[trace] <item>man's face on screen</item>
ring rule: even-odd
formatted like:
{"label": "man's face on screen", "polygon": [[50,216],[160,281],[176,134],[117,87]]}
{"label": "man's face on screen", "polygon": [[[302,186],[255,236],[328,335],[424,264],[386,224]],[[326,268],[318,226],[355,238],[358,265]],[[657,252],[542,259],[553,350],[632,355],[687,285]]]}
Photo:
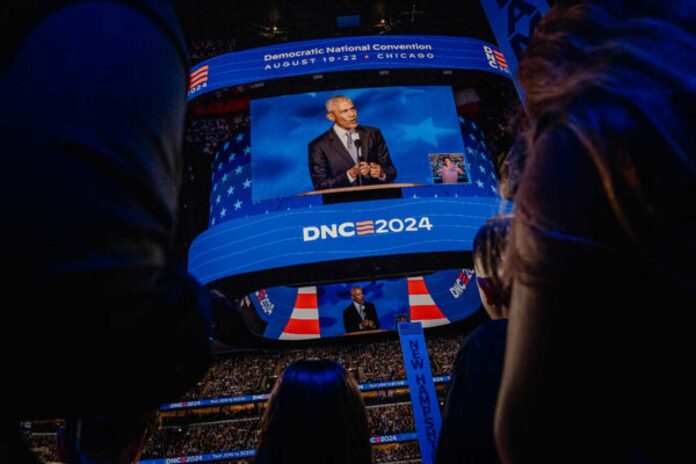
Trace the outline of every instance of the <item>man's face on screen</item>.
{"label": "man's face on screen", "polygon": [[349,130],[354,129],[358,126],[357,117],[357,111],[352,101],[348,99],[340,99],[334,101],[331,107],[331,111],[327,115],[328,118],[344,129]]}
{"label": "man's face on screen", "polygon": [[364,294],[362,290],[358,288],[353,290],[352,291],[352,297],[355,302],[359,304],[363,304],[365,297],[364,299]]}

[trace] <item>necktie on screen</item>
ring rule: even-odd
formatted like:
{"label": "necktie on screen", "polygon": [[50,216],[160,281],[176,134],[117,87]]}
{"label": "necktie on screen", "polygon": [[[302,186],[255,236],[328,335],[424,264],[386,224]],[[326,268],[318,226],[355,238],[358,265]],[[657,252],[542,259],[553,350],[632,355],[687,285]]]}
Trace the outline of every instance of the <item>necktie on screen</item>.
{"label": "necktie on screen", "polygon": [[347,148],[349,153],[353,160],[356,164],[358,159],[357,154],[357,148],[354,143],[353,140],[352,136],[352,132],[346,132],[347,144]]}

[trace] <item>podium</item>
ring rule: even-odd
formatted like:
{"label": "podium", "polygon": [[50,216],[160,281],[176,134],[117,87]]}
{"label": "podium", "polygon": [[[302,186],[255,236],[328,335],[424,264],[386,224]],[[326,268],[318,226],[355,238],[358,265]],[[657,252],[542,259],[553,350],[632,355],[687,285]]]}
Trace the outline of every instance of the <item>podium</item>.
{"label": "podium", "polygon": [[300,194],[297,196],[305,196],[322,195],[323,204],[332,204],[348,202],[403,198],[402,188],[415,187],[421,186],[425,184],[407,183],[392,183],[390,184],[383,184],[338,188],[312,191]]}

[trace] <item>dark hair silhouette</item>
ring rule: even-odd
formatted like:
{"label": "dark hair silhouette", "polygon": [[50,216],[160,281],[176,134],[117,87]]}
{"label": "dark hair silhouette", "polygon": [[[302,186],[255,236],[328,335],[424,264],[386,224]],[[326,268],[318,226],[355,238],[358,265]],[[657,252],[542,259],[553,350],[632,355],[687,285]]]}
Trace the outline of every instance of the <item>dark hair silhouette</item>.
{"label": "dark hair silhouette", "polygon": [[[596,166],[611,207],[627,233],[636,241],[642,241],[641,228],[645,225],[636,222],[634,213],[639,212],[657,220],[674,205],[661,204],[666,192],[684,191],[696,181],[696,152],[694,146],[693,120],[688,117],[696,104],[696,80],[694,76],[696,41],[693,31],[696,18],[696,3],[686,0],[659,2],[644,0],[605,0],[555,8],[540,24],[520,64],[519,78],[526,92],[528,113],[527,144],[532,148],[536,136],[550,123],[565,126],[579,139]],[[675,177],[655,175],[656,153],[663,168],[681,174]]]}
{"label": "dark hair silhouette", "polygon": [[487,220],[474,237],[473,250],[474,267],[479,285],[483,287],[490,303],[496,306],[508,306],[510,298],[511,283],[508,275],[505,271],[504,263],[506,251],[507,238],[513,217],[512,215],[500,215]]}
{"label": "dark hair silhouette", "polygon": [[365,407],[356,383],[341,365],[329,360],[302,360],[294,363],[287,367],[282,377],[275,385],[261,424],[261,434],[256,463],[260,464],[273,463],[371,463],[371,455]]}
{"label": "dark hair silhouette", "polygon": [[63,452],[67,461],[71,463],[90,462],[130,462],[138,460],[147,440],[160,427],[160,419],[158,410],[141,411],[124,409],[114,413],[105,414],[86,417],[67,417],[63,434]]}
{"label": "dark hair silhouette", "polygon": [[[553,9],[540,23],[520,64],[519,76],[527,96],[528,114],[525,143],[529,156],[516,197],[516,212],[509,245],[508,269],[514,274],[503,376],[497,405],[495,435],[502,462],[589,462],[598,459],[608,462],[673,462],[689,452],[677,418],[690,394],[674,387],[685,383],[689,330],[677,322],[685,316],[665,308],[692,308],[696,299],[694,263],[695,238],[696,132],[692,128],[696,101],[696,5],[693,1],[593,0]],[[649,275],[650,288],[635,285]],[[582,285],[590,274],[593,285]]]}

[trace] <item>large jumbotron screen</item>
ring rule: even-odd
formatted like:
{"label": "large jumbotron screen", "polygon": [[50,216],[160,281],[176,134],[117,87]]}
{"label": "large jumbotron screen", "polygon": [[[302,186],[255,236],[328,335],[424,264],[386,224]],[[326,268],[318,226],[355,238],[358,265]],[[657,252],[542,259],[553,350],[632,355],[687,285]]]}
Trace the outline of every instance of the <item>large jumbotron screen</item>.
{"label": "large jumbotron screen", "polygon": [[[503,121],[502,108],[516,95],[502,54],[492,45],[468,38],[388,36],[344,38],[287,44],[222,55],[199,65],[191,71],[190,106],[203,115],[213,107],[227,132],[212,151],[209,224],[190,247],[189,270],[197,279],[243,298],[239,306],[253,316],[253,331],[271,339],[298,339],[334,336],[353,331],[342,313],[352,305],[352,293],[359,287],[366,302],[375,308],[377,323],[372,329],[393,329],[399,320],[420,320],[426,328],[467,318],[481,305],[475,285],[468,285],[473,275],[470,256],[473,236],[486,219],[511,207],[500,200],[496,174],[489,147],[490,129]],[[349,98],[357,115],[357,130],[344,142],[327,117],[326,102],[337,94]],[[344,172],[360,161],[374,162],[380,168],[353,180]]]}

